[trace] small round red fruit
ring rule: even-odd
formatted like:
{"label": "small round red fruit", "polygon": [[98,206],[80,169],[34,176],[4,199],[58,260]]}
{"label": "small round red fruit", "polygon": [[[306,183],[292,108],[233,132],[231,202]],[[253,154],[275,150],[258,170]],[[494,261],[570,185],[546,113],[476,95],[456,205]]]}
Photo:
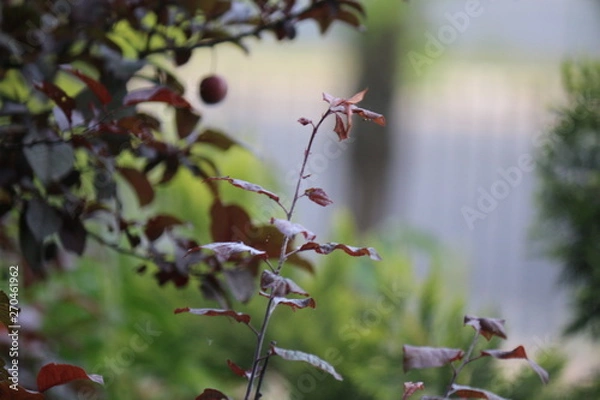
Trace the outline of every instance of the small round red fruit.
{"label": "small round red fruit", "polygon": [[214,104],[218,103],[223,100],[226,96],[228,88],[226,80],[222,77],[218,75],[210,75],[201,80],[200,86],[200,96],[203,101],[207,104]]}

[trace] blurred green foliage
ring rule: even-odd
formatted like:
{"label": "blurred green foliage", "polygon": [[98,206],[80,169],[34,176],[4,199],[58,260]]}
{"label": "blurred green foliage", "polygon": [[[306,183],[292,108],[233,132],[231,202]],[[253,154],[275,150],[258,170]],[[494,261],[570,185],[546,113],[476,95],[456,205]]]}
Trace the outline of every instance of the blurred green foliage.
{"label": "blurred green foliage", "polygon": [[565,63],[563,70],[563,80],[567,98],[566,104],[558,110],[556,122],[543,138],[543,144],[537,157],[541,182],[538,198],[541,207],[540,218],[540,231],[550,250],[563,266],[563,278],[574,292],[573,311],[568,332],[586,332],[596,339],[600,338],[600,249],[600,62]]}
{"label": "blurred green foliage", "polygon": [[[316,299],[317,308],[294,311],[280,306],[272,320],[267,341],[276,341],[279,347],[312,353],[331,363],[345,377],[342,383],[306,364],[285,361],[275,357],[270,362],[265,385],[265,399],[400,399],[404,381],[424,381],[429,394],[442,394],[452,374],[449,367],[402,372],[402,348],[403,344],[467,348],[474,331],[461,325],[465,309],[466,272],[458,259],[429,236],[404,229],[363,237],[357,236],[350,215],[339,213],[331,237],[337,242],[375,247],[384,259],[380,262],[351,257],[342,252],[313,257],[317,271],[312,275],[294,268],[284,269],[284,275],[290,276]],[[104,388],[97,387],[92,399],[193,399],[207,387],[220,389],[234,398],[242,397],[246,383],[230,371],[225,361],[229,359],[243,367],[250,367],[255,337],[244,325],[225,319],[172,313],[178,307],[216,307],[201,297],[196,284],[182,291],[169,285],[158,289],[149,269],[142,276],[135,272],[140,262],[97,248],[73,270],[52,275],[43,285],[35,286],[28,293],[30,300],[43,308],[45,334],[56,357],[51,358],[83,366],[90,372],[104,375],[108,381]],[[577,388],[560,387],[559,378],[565,362],[558,349],[542,349],[530,355],[551,373],[551,384],[544,388],[536,375],[521,361],[478,360],[461,373],[458,383],[488,389],[506,398],[536,400],[575,398],[594,398],[599,386],[593,383]],[[206,199],[210,195],[203,184],[181,172],[164,190],[156,207],[173,212],[193,225],[192,232],[201,244],[209,241]],[[270,190],[277,185],[251,153],[233,148],[217,160],[224,174],[259,183]],[[258,217],[262,219],[264,197],[224,185],[223,200],[241,202]],[[256,325],[264,313],[265,299],[256,295],[249,304],[237,306],[235,310],[250,313]],[[481,342],[477,348],[497,348],[504,344],[495,338],[491,343]],[[507,315],[509,336],[511,319]],[[81,391],[72,398],[82,398]],[[70,398],[62,393],[57,398]]]}
{"label": "blurred green foliage", "polygon": [[[296,281],[316,299],[317,308],[293,312],[287,306],[278,309],[270,327],[268,340],[275,340],[280,347],[313,353],[330,362],[345,378],[339,383],[328,375],[305,364],[272,359],[265,387],[265,398],[283,399],[287,392],[290,399],[399,399],[404,381],[424,381],[430,394],[442,394],[451,374],[449,367],[402,373],[402,345],[407,344],[466,348],[474,331],[462,326],[464,306],[461,286],[454,277],[461,269],[436,242],[414,231],[359,239],[375,246],[384,259],[378,263],[348,256],[341,252],[316,257],[317,270],[314,276],[298,270],[289,270]],[[245,326],[226,319],[172,314],[176,307],[211,307],[192,286],[186,290],[177,290],[170,286],[159,289],[148,276],[138,276],[134,270],[135,263],[123,257],[105,254],[94,262],[86,262],[70,273],[54,276],[34,294],[38,301],[50,305],[45,313],[45,331],[61,358],[107,376],[106,398],[157,399],[192,399],[208,387],[219,388],[235,398],[240,398],[245,383],[227,369],[226,360],[230,359],[241,366],[250,366],[255,337]],[[507,364],[481,359],[461,374],[460,383],[496,390],[505,397],[517,399],[548,399],[539,395],[542,386],[536,375],[525,368],[516,381],[503,378]],[[349,216],[339,214],[333,235],[344,243],[359,244]],[[247,305],[240,305],[236,309],[250,314],[257,322],[264,312],[265,298],[256,297]],[[563,361],[549,357],[540,363],[554,374],[560,370]],[[195,197],[182,193],[176,198],[191,209]],[[427,270],[418,275],[414,267],[416,257],[421,260]],[[501,346],[497,340],[490,347]]]}

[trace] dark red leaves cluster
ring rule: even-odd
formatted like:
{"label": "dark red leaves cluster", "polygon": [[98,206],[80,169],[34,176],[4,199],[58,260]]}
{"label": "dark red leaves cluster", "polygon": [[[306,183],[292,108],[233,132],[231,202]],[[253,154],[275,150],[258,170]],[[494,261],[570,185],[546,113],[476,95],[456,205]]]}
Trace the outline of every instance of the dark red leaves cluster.
{"label": "dark red leaves cluster", "polygon": [[[65,18],[55,18],[52,8],[41,2],[7,2],[2,9],[3,21],[13,21],[1,27],[7,43],[30,43],[30,33],[39,29],[39,21],[54,21],[52,29],[44,29],[44,45],[15,50],[10,46],[0,50],[4,73],[20,77],[23,90],[3,91],[0,100],[4,110],[12,110],[2,122],[7,134],[0,135],[0,239],[10,258],[20,259],[29,271],[25,276],[45,277],[47,264],[63,259],[58,252],[66,251],[81,256],[92,239],[102,246],[145,260],[137,270],[140,274],[151,269],[159,285],[187,286],[191,276],[198,277],[203,296],[220,304],[223,308],[179,309],[175,311],[208,316],[226,316],[249,325],[250,316],[229,310],[229,296],[245,303],[256,290],[257,265],[265,259],[279,257],[284,250],[288,262],[312,272],[312,265],[299,256],[287,239],[299,234],[312,241],[315,235],[299,225],[282,220],[256,226],[242,207],[223,203],[216,180],[225,180],[237,187],[262,194],[279,204],[279,197],[257,185],[227,177],[208,179],[220,173],[206,150],[227,150],[238,143],[217,130],[201,128],[202,114],[192,106],[184,84],[174,75],[169,58],[177,67],[190,61],[195,48],[230,42],[245,50],[244,40],[268,31],[280,40],[294,39],[298,21],[313,20],[325,32],[336,20],[358,27],[364,10],[356,0],[336,0],[301,2],[294,0],[244,2],[242,12],[233,0],[211,1],[159,2],[117,2],[111,7],[103,2],[73,2]],[[183,170],[206,182],[214,201],[210,211],[210,231],[214,242],[202,245],[182,234],[183,216],[153,212],[154,196]],[[312,298],[288,299],[287,294],[309,295],[291,280],[278,276],[262,276],[263,289],[272,291],[274,305],[283,304],[295,309],[316,306]],[[77,367],[54,364],[44,367],[38,376],[39,391],[77,379],[99,380]],[[351,99],[331,106],[330,111],[347,122],[335,130],[341,138],[349,133],[352,113],[381,124],[381,118],[355,106]],[[144,207],[144,217],[137,220],[126,219],[122,212],[123,188],[130,188],[140,207]],[[340,378],[333,368],[316,357],[273,347],[271,352],[285,358],[306,361]],[[159,102],[174,115],[173,126],[137,106]],[[132,37],[145,37],[149,40],[120,43],[114,40],[114,28],[125,21]],[[324,191],[312,187],[304,195],[322,207],[332,203]],[[227,399],[223,393],[208,388],[197,399]],[[335,245],[352,255],[373,255],[372,250]],[[43,109],[29,110],[31,97],[46,99]],[[16,399],[43,398],[43,394],[22,390]],[[107,239],[95,233],[106,230],[119,233],[119,237]],[[65,77],[79,84],[67,89],[59,83]],[[144,80],[146,87],[131,89],[134,80]],[[18,239],[6,238],[4,232],[18,231]],[[325,254],[331,249],[319,245],[311,249]],[[0,397],[5,398],[7,386],[1,382]],[[147,16],[153,16],[152,33],[148,29]],[[157,62],[155,54],[167,57],[166,63]],[[7,214],[17,230],[7,226]],[[30,77],[45,77],[41,82],[33,82]],[[90,230],[89,222],[104,228]],[[32,26],[18,22],[34,21]],[[174,129],[174,135],[164,134]]]}
{"label": "dark red leaves cluster", "polygon": [[[473,398],[495,400],[506,400],[499,396],[483,389],[459,385],[455,383],[459,373],[464,366],[482,357],[493,357],[499,360],[518,359],[525,359],[536,373],[545,385],[549,382],[549,373],[536,363],[528,358],[524,346],[519,346],[511,350],[482,350],[480,357],[473,357],[472,352],[480,335],[485,337],[488,341],[494,336],[506,339],[506,334],[504,330],[504,320],[500,319],[475,317],[466,315],[463,324],[472,326],[477,332],[466,355],[461,349],[456,349],[433,347],[427,347],[404,345],[403,350],[404,354],[403,361],[404,372],[414,369],[423,368],[441,367],[456,361],[462,361],[459,366],[453,366],[454,374],[444,397],[436,396],[426,396],[422,398],[434,400],[450,398],[450,396],[457,396],[461,398]],[[415,384],[409,381],[405,386],[403,400],[406,399],[418,389],[423,389],[422,383]]]}
{"label": "dark red leaves cluster", "polygon": [[358,102],[362,101],[367,90],[366,89],[348,98],[350,99],[338,98],[326,93],[323,93],[323,100],[330,104],[329,111],[335,115],[336,121],[334,130],[338,136],[339,140],[346,140],[349,136],[352,125],[352,115],[355,114],[366,120],[374,122],[379,125],[385,126],[386,122],[385,117],[382,115],[366,109],[355,106]]}

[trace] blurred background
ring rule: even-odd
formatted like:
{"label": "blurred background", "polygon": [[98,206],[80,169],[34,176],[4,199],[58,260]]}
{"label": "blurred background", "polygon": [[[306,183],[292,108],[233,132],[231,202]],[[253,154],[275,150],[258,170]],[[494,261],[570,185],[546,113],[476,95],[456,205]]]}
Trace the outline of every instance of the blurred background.
{"label": "blurred background", "polygon": [[[251,150],[232,150],[220,160],[224,174],[253,181],[282,193],[291,193],[310,131],[296,122],[301,117],[317,120],[327,105],[321,100],[322,92],[345,98],[365,88],[370,88],[361,106],[386,115],[388,125],[385,129],[356,119],[350,140],[340,144],[333,132],[321,131],[309,167],[311,185],[324,188],[335,205],[327,208],[301,203],[296,220],[315,232],[321,240],[375,246],[385,259],[379,265],[338,255],[317,259],[316,277],[294,272],[295,277],[320,305],[314,312],[280,313],[271,334],[284,347],[312,352],[326,358],[347,378],[342,384],[302,366],[277,364],[268,379],[266,399],[400,399],[404,380],[426,380],[433,393],[447,382],[449,371],[402,372],[402,344],[460,347],[469,342],[471,332],[462,327],[462,315],[471,314],[507,319],[508,342],[493,344],[508,348],[524,343],[533,358],[553,373],[553,386],[543,389],[535,376],[515,362],[473,370],[465,375],[465,383],[484,385],[503,396],[518,399],[579,399],[570,385],[589,386],[600,359],[600,348],[585,336],[562,336],[569,319],[572,294],[560,284],[560,266],[546,256],[537,239],[539,177],[533,159],[543,146],[543,137],[555,121],[553,110],[566,102],[561,80],[561,64],[567,60],[600,58],[600,2],[591,0],[504,1],[364,1],[368,16],[363,33],[337,23],[323,38],[315,25],[301,24],[296,41],[278,42],[269,36],[250,44],[250,56],[233,46],[195,52],[193,61],[178,70],[188,85],[188,98],[203,110],[203,123],[227,132]],[[75,359],[110,378],[104,395],[93,388],[79,389],[79,398],[189,398],[206,386],[227,388],[237,399],[241,382],[230,376],[224,360],[230,359],[241,365],[251,352],[252,340],[238,339],[240,328],[227,321],[201,321],[190,316],[164,315],[164,310],[203,302],[194,288],[181,292],[171,288],[158,290],[152,280],[135,276],[126,259],[108,254],[96,254],[103,266],[100,272],[96,261],[67,276],[53,278],[58,288],[67,283],[75,296],[90,296],[109,311],[100,324],[93,307],[78,315],[66,303],[55,308],[45,317],[48,333],[57,328],[66,335],[53,347],[67,360]],[[216,107],[202,105],[194,96],[200,77],[216,70],[229,82],[228,100]],[[164,207],[189,211],[204,194],[182,177],[170,189]],[[129,348],[132,335],[140,334],[140,326],[155,326],[156,335],[146,333],[148,350],[132,352],[114,365],[110,360]],[[38,290],[40,298],[50,299],[58,297],[51,284]],[[206,225],[200,210],[189,218],[201,231]],[[244,307],[259,314],[261,298]],[[260,217],[260,198],[254,207]]]}
{"label": "blurred background", "polygon": [[[543,3],[478,1],[470,17],[464,1],[417,1],[410,3],[375,1],[367,3],[366,32],[356,32],[338,24],[326,37],[319,37],[316,26],[304,25],[297,41],[286,44],[266,40],[254,47],[249,58],[235,49],[217,49],[218,69],[231,83],[231,96],[223,106],[207,112],[205,122],[225,128],[247,143],[279,175],[285,170],[284,189],[291,190],[309,131],[293,122],[299,117],[318,118],[325,104],[318,102],[323,91],[345,98],[366,87],[371,88],[362,105],[386,115],[389,124],[386,130],[357,121],[351,143],[338,143],[333,135],[321,135],[311,167],[314,181],[327,190],[337,206],[348,207],[356,217],[359,230],[392,230],[406,226],[427,232],[462,258],[461,266],[454,266],[472,312],[486,310],[509,319],[512,332],[522,340],[559,335],[567,318],[569,295],[558,286],[558,268],[536,248],[535,234],[537,177],[533,160],[554,117],[553,110],[565,102],[561,81],[561,65],[565,60],[600,57],[600,5],[595,0],[570,2],[556,0]],[[299,217],[322,237],[331,239],[331,211],[307,206]],[[209,65],[189,65],[182,72],[194,86],[198,73],[209,72]]]}

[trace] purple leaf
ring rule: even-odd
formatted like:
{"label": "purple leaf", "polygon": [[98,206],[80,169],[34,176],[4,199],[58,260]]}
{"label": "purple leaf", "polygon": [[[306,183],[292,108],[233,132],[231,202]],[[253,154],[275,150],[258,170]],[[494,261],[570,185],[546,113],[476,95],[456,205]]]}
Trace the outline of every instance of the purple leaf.
{"label": "purple leaf", "polygon": [[304,296],[308,296],[309,294],[292,280],[288,278],[285,278],[272,272],[268,270],[264,270],[261,276],[260,284],[262,290],[272,289],[275,296],[285,296],[290,293],[298,294]]}
{"label": "purple leaf", "polygon": [[72,113],[76,108],[76,104],[75,100],[66,94],[62,89],[50,82],[45,81],[41,83],[35,83],[34,87],[42,92],[47,96],[54,101],[57,106],[61,109],[67,118],[70,123],[72,120]]}
{"label": "purple leaf", "polygon": [[195,400],[228,400],[228,397],[221,392],[215,389],[212,389],[208,388],[203,391],[203,393],[198,396],[197,396]]}
{"label": "purple leaf", "polygon": [[464,352],[460,349],[415,346],[405,345],[403,347],[403,364],[404,372],[414,369],[437,367],[446,365],[454,361],[462,359]]}
{"label": "purple leaf", "polygon": [[402,400],[406,400],[413,394],[418,390],[424,390],[425,388],[423,382],[404,382],[404,390]]}
{"label": "purple leaf", "polygon": [[533,361],[528,358],[524,346],[519,346],[514,349],[509,351],[499,350],[485,350],[480,352],[484,356],[489,356],[493,357],[497,359],[523,359],[527,360],[531,367],[538,375],[543,383],[546,384],[549,382],[549,375],[547,371],[539,365]]}
{"label": "purple leaf", "polygon": [[152,202],[154,198],[154,190],[152,187],[145,174],[133,168],[123,167],[116,168],[124,179],[125,178],[132,187],[137,196],[140,206],[145,206]]}
{"label": "purple leaf", "polygon": [[316,304],[313,298],[297,299],[290,299],[283,297],[274,297],[273,302],[273,308],[280,304],[286,305],[292,308],[293,312],[297,309],[301,309],[309,307],[314,309],[316,308]]}
{"label": "purple leaf", "polygon": [[333,202],[328,196],[323,189],[319,188],[310,188],[305,190],[305,195],[312,201],[319,205],[324,207],[329,205],[333,203]]}
{"label": "purple leaf", "polygon": [[332,242],[324,244],[319,244],[315,242],[307,242],[299,248],[299,251],[313,250],[318,253],[326,255],[332,252],[337,249],[340,249],[352,256],[368,256],[372,259],[377,261],[381,261],[381,258],[375,249],[371,247],[365,247],[361,248]]}
{"label": "purple leaf", "polygon": [[274,354],[279,356],[286,360],[295,361],[303,361],[308,363],[328,373],[333,376],[336,380],[341,381],[343,380],[342,376],[328,363],[318,357],[314,355],[298,351],[284,349],[271,345],[270,354]]}
{"label": "purple leaf", "polygon": [[84,74],[80,71],[69,66],[62,66],[61,69],[75,76],[85,83],[87,87],[91,90],[100,101],[104,105],[105,105],[111,102],[112,98],[108,90],[104,85],[92,78]]}
{"label": "purple leaf", "polygon": [[469,325],[471,326],[482,335],[489,341],[493,336],[497,336],[503,339],[507,338],[506,334],[504,330],[505,319],[487,318],[483,318],[466,315],[464,318],[464,325]]}
{"label": "purple leaf", "polygon": [[271,218],[271,223],[283,234],[289,238],[293,238],[296,234],[301,234],[308,240],[314,240],[316,237],[316,235],[299,224],[288,221],[287,220]]}
{"label": "purple leaf", "polygon": [[224,273],[226,283],[236,300],[245,303],[251,299],[255,289],[255,280],[251,271],[247,268],[228,268],[223,270],[223,275]]}
{"label": "purple leaf", "polygon": [[454,384],[451,387],[450,395],[454,395],[459,396],[463,398],[473,398],[493,400],[508,400],[490,392],[482,389],[466,386]]}
{"label": "purple leaf", "polygon": [[164,232],[164,231],[169,229],[176,225],[180,225],[184,223],[177,218],[170,215],[165,214],[161,214],[153,217],[148,220],[145,226],[144,232],[149,241],[154,241],[160,237]]}
{"label": "purple leaf", "polygon": [[197,309],[187,307],[183,308],[179,308],[175,309],[174,313],[177,314],[187,312],[197,315],[208,316],[226,316],[234,318],[237,322],[241,322],[247,324],[250,322],[251,317],[247,314],[236,312],[232,310],[214,309],[205,308],[201,309]]}
{"label": "purple leaf", "polygon": [[195,247],[188,250],[188,254],[198,251],[201,249],[206,249],[214,251],[217,257],[220,262],[224,262],[230,259],[232,255],[244,252],[249,252],[253,256],[261,256],[261,258],[266,258],[267,256],[266,252],[262,251],[246,245],[240,242],[217,242]]}
{"label": "purple leaf", "polygon": [[59,230],[59,237],[62,244],[66,249],[78,255],[82,255],[85,249],[85,247],[87,232],[83,224],[81,219],[72,217],[67,215],[62,215],[62,224]]}
{"label": "purple leaf", "polygon": [[156,86],[150,88],[140,89],[129,92],[123,99],[123,106],[130,106],[145,102],[162,102],[167,103],[175,107],[187,108],[191,108],[191,105],[183,97],[167,87],[163,86]]}
{"label": "purple leaf", "polygon": [[245,370],[244,369],[240,367],[232,361],[228,359],[227,362],[229,368],[237,375],[244,378],[249,379],[251,375],[251,371]]}
{"label": "purple leaf", "polygon": [[82,368],[72,365],[51,363],[43,366],[38,373],[37,378],[37,383],[38,391],[43,392],[53,387],[71,382],[75,380],[89,380],[103,385],[103,378],[99,375],[87,374]]}
{"label": "purple leaf", "polygon": [[207,178],[206,181],[220,180],[224,180],[237,187],[243,189],[247,191],[255,192],[263,194],[276,201],[279,201],[279,196],[267,190],[256,184],[241,180],[232,178],[225,176],[227,177],[215,177]]}

